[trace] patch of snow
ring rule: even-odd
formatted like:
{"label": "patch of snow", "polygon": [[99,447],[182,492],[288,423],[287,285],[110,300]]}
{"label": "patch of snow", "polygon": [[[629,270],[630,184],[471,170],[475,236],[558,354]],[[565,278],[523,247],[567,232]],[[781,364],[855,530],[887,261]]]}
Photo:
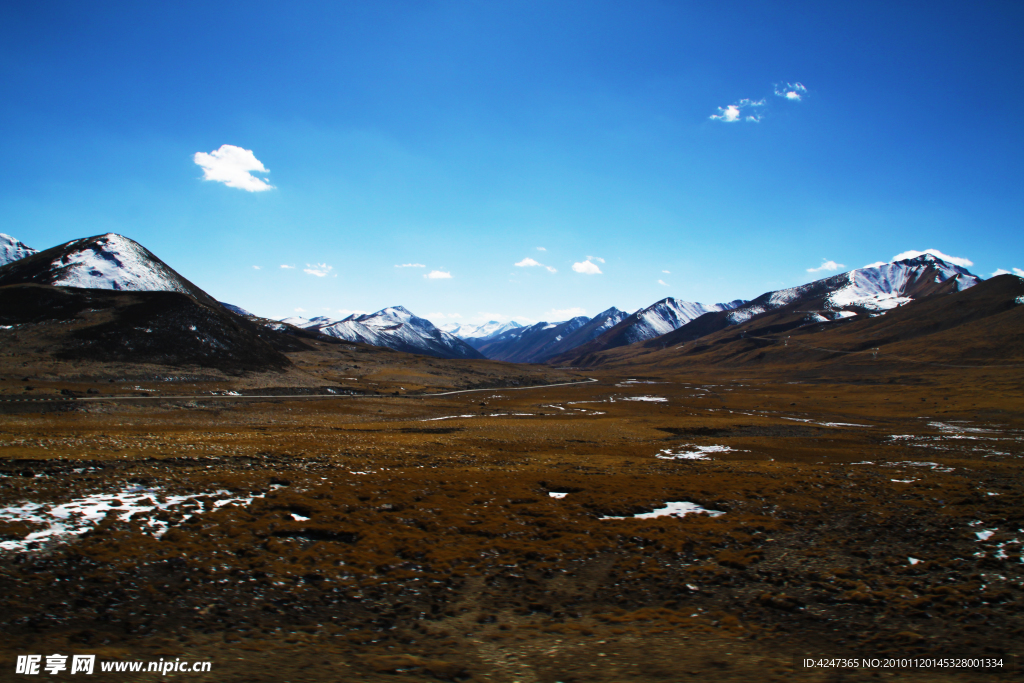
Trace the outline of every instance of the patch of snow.
{"label": "patch of snow", "polygon": [[667,502],[664,508],[657,509],[648,513],[641,513],[628,517],[606,516],[599,518],[603,520],[618,519],[648,519],[666,516],[683,517],[688,514],[706,514],[711,517],[717,517],[725,514],[724,512],[711,510],[706,509],[694,503],[684,501],[682,502]]}
{"label": "patch of snow", "polygon": [[549,496],[552,498],[557,499],[561,499],[566,497],[568,493],[562,492],[549,492]]}
{"label": "patch of snow", "polygon": [[[658,452],[664,454],[654,456],[661,459],[708,460],[707,454],[712,453],[739,452],[747,452],[732,448],[728,446],[720,445],[701,446],[693,445],[686,445],[675,451],[672,449],[665,449]],[[680,450],[682,449],[693,449],[691,450]]]}
{"label": "patch of snow", "polygon": [[990,530],[984,530],[979,532],[975,532],[978,541],[986,541],[995,534],[998,529],[994,529]]}
{"label": "patch of snow", "polygon": [[918,564],[922,560],[912,557],[908,557],[908,561],[910,565],[914,565]]}
{"label": "patch of snow", "polygon": [[649,396],[641,396],[637,397],[626,397],[619,399],[626,401],[635,401],[658,402],[667,402],[667,399],[663,397]]}
{"label": "patch of snow", "polygon": [[[54,540],[69,541],[71,537],[84,534],[102,521],[110,514],[115,514],[123,521],[144,517],[148,513],[159,510],[166,510],[189,503],[197,507],[194,513],[184,514],[183,521],[197,514],[231,504],[247,505],[263,495],[230,498],[214,501],[209,509],[204,510],[204,499],[230,494],[227,490],[189,495],[167,495],[156,489],[133,486],[112,494],[94,494],[60,504],[25,503],[21,505],[0,508],[0,520],[25,522],[46,525],[44,529],[29,533],[22,541],[0,541],[0,550],[24,551],[42,542]],[[143,522],[143,530],[157,537],[161,536],[169,526],[166,521],[150,518]]]}

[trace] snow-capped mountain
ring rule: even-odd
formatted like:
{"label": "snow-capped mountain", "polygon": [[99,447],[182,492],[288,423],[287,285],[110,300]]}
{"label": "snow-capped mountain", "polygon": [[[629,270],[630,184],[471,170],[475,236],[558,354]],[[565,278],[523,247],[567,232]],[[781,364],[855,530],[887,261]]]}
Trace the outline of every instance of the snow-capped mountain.
{"label": "snow-capped mountain", "polygon": [[456,323],[448,323],[438,328],[463,340],[485,338],[500,334],[506,331],[523,327],[522,325],[513,321],[503,323],[496,321],[490,321],[480,325],[467,325]]}
{"label": "snow-capped mountain", "polygon": [[38,251],[27,246],[23,243],[11,236],[0,232],[0,266],[1,266],[37,253]]}
{"label": "snow-capped mountain", "polygon": [[893,262],[876,264],[794,287],[766,293],[730,311],[703,316],[656,341],[664,345],[688,342],[733,325],[737,325],[766,316],[774,315],[779,318],[773,325],[780,330],[804,324],[817,324],[879,315],[917,299],[940,294],[963,291],[977,284],[980,279],[962,267],[947,262],[930,254],[922,254],[915,257]]}
{"label": "snow-capped mountain", "polygon": [[170,291],[184,293],[208,305],[219,305],[209,295],[168,266],[151,252],[131,239],[114,233],[74,240],[58,246],[23,257],[0,268],[0,285],[10,284],[33,283],[66,287],[128,291]]}
{"label": "snow-capped mountain", "polygon": [[569,350],[594,338],[626,317],[625,313],[613,307],[596,316],[592,319],[582,316],[555,323],[543,322],[527,327],[518,327],[495,333],[486,337],[469,339],[468,343],[489,358],[511,362],[541,363],[558,354]]}
{"label": "snow-capped mountain", "polygon": [[947,262],[931,254],[924,253],[913,258],[857,269],[803,285],[767,293],[732,311],[727,317],[730,324],[743,323],[755,316],[795,304],[808,310],[819,309],[818,315],[829,320],[843,319],[853,315],[879,313],[905,304],[917,298],[935,293],[940,289],[947,291],[961,291],[978,283],[980,279],[962,267]]}
{"label": "snow-capped mountain", "polygon": [[401,306],[392,306],[371,314],[352,315],[342,320],[332,320],[326,317],[306,318],[286,318],[281,322],[349,341],[390,348],[399,351],[429,355],[442,358],[484,358],[481,354],[460,339],[435,327],[430,321],[416,316]]}
{"label": "snow-capped mountain", "polygon": [[684,301],[669,297],[637,311],[628,316],[623,315],[614,325],[601,331],[585,343],[578,344],[575,348],[567,348],[551,355],[550,361],[555,363],[566,362],[580,355],[643,341],[663,335],[675,330],[706,313],[729,311],[745,303],[743,300],[708,305],[700,303]]}

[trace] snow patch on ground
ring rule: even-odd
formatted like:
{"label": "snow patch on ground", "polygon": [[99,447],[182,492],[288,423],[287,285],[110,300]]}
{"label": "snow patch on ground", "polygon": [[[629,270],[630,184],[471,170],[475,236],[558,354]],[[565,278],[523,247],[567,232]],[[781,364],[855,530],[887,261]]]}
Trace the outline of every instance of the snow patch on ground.
{"label": "snow patch on ground", "polygon": [[708,460],[708,454],[713,453],[736,452],[746,452],[723,445],[698,446],[696,445],[685,445],[678,449],[665,449],[660,451],[661,455],[654,456],[660,459]]}
{"label": "snow patch on ground", "polygon": [[706,514],[711,517],[717,517],[725,514],[724,512],[711,510],[706,509],[694,503],[683,501],[681,502],[667,502],[664,508],[657,509],[651,512],[637,514],[630,517],[604,516],[599,519],[605,520],[616,519],[614,520],[629,519],[648,519],[668,516],[679,517],[683,517],[688,514]]}
{"label": "snow patch on ground", "polygon": [[46,541],[63,540],[86,533],[113,513],[122,521],[141,520],[143,530],[159,538],[170,525],[165,521],[146,516],[150,513],[178,508],[187,508],[191,511],[184,515],[182,522],[197,514],[208,512],[230,504],[247,505],[263,495],[244,497],[231,497],[227,490],[187,495],[167,495],[157,489],[133,486],[116,493],[90,495],[60,504],[35,503],[29,502],[0,509],[0,520],[45,525],[43,529],[31,532],[22,540],[0,542],[0,550],[23,551],[35,548]]}
{"label": "snow patch on ground", "polygon": [[667,402],[668,399],[663,397],[649,396],[640,396],[636,397],[626,397],[619,399],[626,401],[635,401],[658,402]]}

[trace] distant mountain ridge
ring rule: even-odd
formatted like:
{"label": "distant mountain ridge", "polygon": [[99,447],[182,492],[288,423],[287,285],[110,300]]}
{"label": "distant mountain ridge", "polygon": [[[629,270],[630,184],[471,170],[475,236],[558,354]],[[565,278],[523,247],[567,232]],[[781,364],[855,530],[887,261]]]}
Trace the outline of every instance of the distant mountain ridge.
{"label": "distant mountain ridge", "polygon": [[493,320],[480,325],[468,325],[457,323],[449,323],[441,326],[438,328],[463,340],[490,337],[509,330],[522,327],[522,325],[513,321],[503,323]]}
{"label": "distant mountain ridge", "polygon": [[555,323],[544,322],[525,327],[515,322],[490,321],[481,325],[446,324],[442,330],[399,305],[368,314],[355,314],[343,319],[291,317],[279,323],[263,320],[236,306],[216,301],[137,242],[118,234],[110,233],[71,241],[40,252],[10,236],[0,233],[0,286],[34,284],[59,287],[144,292],[174,292],[186,295],[205,307],[226,310],[253,323],[277,330],[293,325],[292,334],[311,334],[444,358],[485,358],[518,363],[592,364],[610,349],[637,344],[649,349],[689,342],[733,326],[768,320],[759,326],[776,331],[882,315],[917,299],[966,290],[982,281],[980,277],[929,252],[887,263],[878,263],[794,287],[767,292],[750,301],[739,300],[709,305],[668,297],[628,315],[614,306],[592,318],[581,316]]}
{"label": "distant mountain ridge", "polygon": [[582,355],[652,339],[668,333],[709,312],[720,312],[732,310],[747,302],[741,300],[709,305],[667,297],[628,316],[623,316],[614,326],[602,331],[590,339],[571,348],[567,348],[549,357],[548,362],[559,363],[570,362],[575,358]]}
{"label": "distant mountain ridge", "polygon": [[312,319],[296,318],[285,318],[281,322],[336,338],[390,348],[399,351],[429,355],[444,358],[485,358],[478,351],[461,339],[439,329],[428,320],[416,316],[402,306],[392,306],[370,314],[354,314],[339,321],[321,316]]}
{"label": "distant mountain ridge", "polygon": [[[915,300],[940,294],[963,291],[977,284],[981,279],[961,267],[929,254],[922,254],[913,258],[861,268],[795,287],[767,292],[750,301],[731,309],[705,313],[669,333],[644,341],[641,345],[645,348],[667,347],[693,341],[735,325],[771,317],[771,324],[767,323],[773,332],[809,325],[876,316]],[[616,347],[610,345],[601,347],[592,343],[550,361],[583,366],[601,362],[602,352]]]}
{"label": "distant mountain ridge", "polygon": [[590,319],[583,315],[569,320],[555,323],[542,322],[531,326],[512,329],[502,333],[479,339],[472,339],[468,342],[488,358],[509,362],[530,363],[545,362],[562,351],[571,349],[590,340],[626,317],[625,313],[613,307]]}

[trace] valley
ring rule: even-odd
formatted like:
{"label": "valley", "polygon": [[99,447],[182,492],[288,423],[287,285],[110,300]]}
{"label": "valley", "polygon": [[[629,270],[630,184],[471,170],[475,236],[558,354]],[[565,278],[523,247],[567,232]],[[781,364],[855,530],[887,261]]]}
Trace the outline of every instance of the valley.
{"label": "valley", "polygon": [[[1020,652],[1023,585],[1020,459],[1024,452],[1019,375],[980,368],[950,379],[908,372],[890,381],[775,380],[725,372],[624,376],[603,371],[552,375],[551,379],[598,380],[565,386],[500,388],[446,395],[463,361],[446,361],[449,385],[404,395],[352,397],[71,402],[63,411],[5,414],[0,445],[5,651],[88,652],[115,659],[189,658],[213,661],[213,672],[189,677],[210,681],[351,680],[605,681],[638,680],[834,680],[837,672],[802,669],[803,657],[1000,657],[1006,677]],[[843,670],[843,680],[992,680],[992,670],[860,670]],[[684,501],[713,512],[632,519]],[[172,389],[149,385],[156,397]]]}

